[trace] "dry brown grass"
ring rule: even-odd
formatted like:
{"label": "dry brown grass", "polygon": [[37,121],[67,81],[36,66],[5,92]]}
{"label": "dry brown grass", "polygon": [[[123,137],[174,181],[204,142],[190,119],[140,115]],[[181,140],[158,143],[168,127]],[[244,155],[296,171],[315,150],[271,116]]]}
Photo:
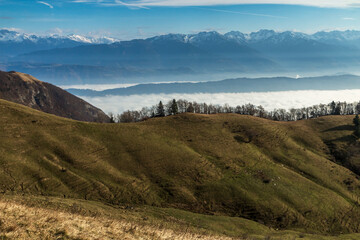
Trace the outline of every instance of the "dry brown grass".
{"label": "dry brown grass", "polygon": [[165,229],[158,226],[144,225],[124,220],[113,219],[101,216],[93,217],[85,216],[62,211],[58,211],[44,208],[32,207],[9,201],[0,200],[0,239],[125,239],[210,239],[232,239],[227,237],[204,235],[188,232],[185,230],[182,232],[177,232],[170,229]]}
{"label": "dry brown grass", "polygon": [[[155,118],[144,122],[131,124],[97,124],[72,121],[46,114],[12,103],[0,100],[0,175],[0,193],[52,197],[90,201],[117,206],[154,207],[151,211],[156,218],[151,224],[155,225],[167,215],[197,228],[208,230],[199,234],[222,234],[233,237],[257,234],[264,235],[273,234],[273,229],[302,231],[306,233],[340,234],[360,232],[360,181],[354,173],[335,162],[327,143],[333,141],[348,142],[347,137],[352,134],[352,116],[334,116],[298,122],[276,122],[258,118],[229,114],[209,115],[184,114],[163,118]],[[181,232],[184,227],[170,228]],[[38,205],[42,208],[47,205]]]}

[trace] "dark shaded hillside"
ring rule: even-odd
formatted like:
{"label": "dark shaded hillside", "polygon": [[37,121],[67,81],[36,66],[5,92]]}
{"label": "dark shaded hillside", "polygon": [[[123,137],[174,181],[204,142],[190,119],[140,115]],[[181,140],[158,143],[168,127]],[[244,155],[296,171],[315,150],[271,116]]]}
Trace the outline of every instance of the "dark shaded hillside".
{"label": "dark shaded hillside", "polygon": [[326,143],[330,140],[345,138],[352,134],[352,117],[334,116],[298,122],[275,122],[258,118],[230,114],[208,115],[183,114],[164,118],[158,118],[135,124],[94,124],[63,119],[27,108],[20,105],[0,100],[0,153],[0,191],[4,193],[17,193],[47,195],[88,200],[95,200],[116,205],[130,204],[177,208],[199,213],[242,217],[280,229],[295,229],[308,232],[336,233],[359,232],[360,221],[359,196],[360,183],[358,175],[336,163],[331,151]]}
{"label": "dark shaded hillside", "polygon": [[42,82],[27,74],[15,72],[4,72],[0,71],[0,98],[27,106],[39,110],[59,116],[64,117],[71,118],[76,120],[96,122],[109,122],[109,117],[100,110],[81,99],[55,86],[48,83]]}

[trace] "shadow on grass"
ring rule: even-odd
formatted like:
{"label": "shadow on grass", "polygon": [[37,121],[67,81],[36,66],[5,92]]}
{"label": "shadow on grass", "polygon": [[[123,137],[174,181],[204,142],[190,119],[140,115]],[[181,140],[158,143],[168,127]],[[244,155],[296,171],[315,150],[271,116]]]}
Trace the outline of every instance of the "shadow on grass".
{"label": "shadow on grass", "polygon": [[355,143],[357,139],[353,134],[349,135],[348,135],[341,137],[330,140],[326,142],[325,142],[328,146],[328,143],[341,142],[343,142],[351,144]]}
{"label": "shadow on grass", "polygon": [[339,126],[322,131],[324,132],[339,131],[354,131],[355,129],[353,125],[343,125]]}

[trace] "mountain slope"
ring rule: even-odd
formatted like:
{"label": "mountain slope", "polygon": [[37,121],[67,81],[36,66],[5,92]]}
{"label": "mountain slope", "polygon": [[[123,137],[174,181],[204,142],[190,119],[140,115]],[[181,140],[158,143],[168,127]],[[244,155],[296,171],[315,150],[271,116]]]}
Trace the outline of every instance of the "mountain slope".
{"label": "mountain slope", "polygon": [[3,99],[21,104],[42,111],[60,116],[83,121],[104,122],[109,122],[109,117],[100,110],[81,99],[55,86],[48,83],[42,82],[27,74],[14,72],[4,72],[0,71],[0,98]]}
{"label": "mountain slope", "polygon": [[99,201],[116,205],[129,204],[178,208],[198,213],[242,217],[280,229],[296,229],[301,231],[329,233],[333,234],[360,231],[359,189],[360,185],[359,177],[351,171],[335,163],[335,159],[329,146],[329,142],[352,135],[352,116],[334,116],[298,122],[275,122],[263,119],[232,114],[206,115],[183,114],[170,117],[153,119],[135,124],[108,124],[102,125],[68,120],[43,113],[12,103],[0,100],[0,126],[4,129],[0,133],[1,170],[5,173],[0,176],[0,190],[3,192],[46,195]]}

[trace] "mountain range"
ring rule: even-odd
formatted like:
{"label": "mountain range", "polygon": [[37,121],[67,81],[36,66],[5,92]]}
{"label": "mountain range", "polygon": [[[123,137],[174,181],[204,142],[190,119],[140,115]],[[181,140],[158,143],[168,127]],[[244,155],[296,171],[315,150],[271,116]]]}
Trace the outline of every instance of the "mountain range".
{"label": "mountain range", "polygon": [[182,93],[186,94],[205,93],[230,93],[253,92],[285,91],[298,90],[335,90],[356,89],[360,89],[360,77],[353,75],[333,75],[335,76],[330,76],[295,78],[283,77],[261,78],[246,78],[228,79],[219,81],[197,82],[153,83],[146,83],[124,88],[117,88],[100,91],[85,89],[66,89],[71,93],[78,96],[90,96],[125,95],[148,94],[161,94]]}
{"label": "mountain range", "polygon": [[73,34],[66,36],[55,35],[45,36],[40,36],[32,34],[21,33],[16,31],[4,29],[0,29],[0,49],[1,57],[10,56],[14,56],[25,53],[34,51],[51,49],[56,48],[66,48],[78,46],[82,45],[95,44],[108,44],[116,42],[117,40],[113,38],[107,37],[87,37],[79,35]]}
{"label": "mountain range", "polygon": [[74,35],[63,37],[56,36],[44,37],[22,34],[7,30],[2,30],[3,38],[0,31],[0,48],[3,58],[0,65],[2,69],[27,72],[52,83],[61,84],[65,82],[80,83],[109,83],[123,81],[131,82],[131,78],[152,76],[157,77],[171,77],[173,72],[182,75],[190,74],[209,75],[216,73],[255,73],[259,72],[268,73],[297,72],[349,70],[357,69],[360,64],[360,31],[344,31],[318,32],[314,34],[306,34],[292,31],[278,32],[271,30],[263,30],[247,34],[235,31],[224,34],[216,32],[202,32],[195,34],[170,34],[141,39],[122,41],[105,37],[98,39],[90,38]]}
{"label": "mountain range", "polygon": [[[225,39],[232,40],[242,43],[254,43],[268,40],[280,42],[292,38],[299,38],[317,41],[325,43],[351,45],[359,47],[360,45],[360,31],[353,30],[339,31],[322,31],[312,34],[308,34],[292,31],[279,32],[272,30],[263,29],[256,32],[247,33],[243,33],[239,31],[231,31],[222,35]],[[66,36],[53,34],[54,35],[43,36],[18,32],[14,30],[0,29],[0,42],[2,43],[9,42],[15,42],[19,43],[29,41],[29,42],[38,43],[42,41],[47,41],[54,48],[60,44],[55,41],[61,42],[61,40],[67,40],[76,42],[80,44],[110,44],[121,41],[120,39],[107,36],[95,37],[70,34]],[[170,39],[179,41],[192,43],[201,42],[205,40],[213,40],[215,31],[209,32],[202,32],[195,34],[170,34],[152,37],[147,39],[155,40],[157,39],[170,40]],[[29,49],[28,52],[34,51],[33,49]]]}

